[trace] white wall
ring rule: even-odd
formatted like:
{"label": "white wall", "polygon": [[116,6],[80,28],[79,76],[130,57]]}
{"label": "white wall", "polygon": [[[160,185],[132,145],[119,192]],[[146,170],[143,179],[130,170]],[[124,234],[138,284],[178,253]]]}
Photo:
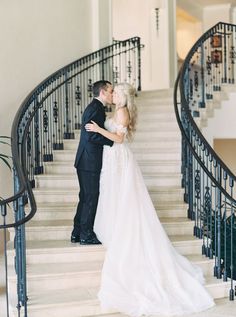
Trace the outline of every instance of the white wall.
{"label": "white wall", "polygon": [[111,19],[112,11],[112,0],[90,0],[92,4],[90,14],[91,12],[91,17],[93,28],[93,46],[92,50],[94,51],[99,49],[102,47],[106,46],[111,43],[112,43],[112,23]]}
{"label": "white wall", "polygon": [[233,7],[231,11],[231,22],[232,24],[236,24],[236,7]]}
{"label": "white wall", "polygon": [[[12,121],[18,108],[23,100],[30,91],[45,78],[55,71],[69,63],[91,52],[95,46],[99,48],[110,44],[109,23],[110,23],[109,14],[110,0],[16,0],[0,0],[0,39],[1,43],[0,58],[0,135],[10,135]],[[0,162],[0,196],[4,197],[8,197],[12,189],[11,181],[11,174],[3,166]],[[102,28],[102,35],[97,43],[93,43],[97,31],[97,27],[93,22],[95,17],[97,22]],[[99,11],[91,14],[95,2],[99,2]],[[2,239],[0,236],[0,250]]]}
{"label": "white wall", "polygon": [[203,8],[196,2],[195,1],[183,0],[176,0],[176,6],[180,8],[186,12],[188,12],[188,14],[192,16],[196,19],[201,21],[202,19],[203,12]]}
{"label": "white wall", "polygon": [[[141,37],[141,42],[146,46],[142,50],[142,89],[145,90],[168,88],[170,86],[169,57],[169,35],[170,37],[169,22],[168,1],[166,0],[161,1],[155,0],[113,0],[113,36],[115,39],[122,40],[135,36]],[[156,29],[156,19],[155,8],[159,7],[159,30]]]}
{"label": "white wall", "polygon": [[[93,23],[91,11],[96,0],[70,0],[68,5],[68,0],[0,0],[0,21],[1,39],[0,62],[0,135],[10,135],[11,124],[16,111],[27,94],[41,81],[56,70],[92,51],[94,46],[93,42],[94,34],[97,28]],[[108,25],[109,21],[108,16],[109,0],[102,0],[104,7],[101,7],[101,0],[100,1],[100,9],[97,20],[99,24],[103,26],[102,33],[97,49],[110,44],[110,38]],[[6,187],[0,183],[0,196],[4,196]],[[0,170],[1,176],[6,175],[5,171]]]}
{"label": "white wall", "polygon": [[209,6],[204,8],[203,13],[203,31],[206,31],[212,27],[219,22],[223,22],[230,23],[232,19],[231,6],[230,2],[229,4],[215,5]]}
{"label": "white wall", "polygon": [[214,145],[213,143],[214,150],[219,156],[231,171],[236,175],[236,159],[235,161],[236,153],[236,139],[231,139],[233,138],[228,139],[222,138],[224,139],[214,139]]}
{"label": "white wall", "polygon": [[178,56],[182,59],[184,59],[189,51],[198,39],[202,34],[202,25],[201,21],[197,20],[194,18],[180,11],[179,10],[179,14],[177,14],[177,26],[176,30],[177,44],[177,48]]}
{"label": "white wall", "polygon": [[214,115],[212,118],[208,118],[207,125],[207,127],[203,128],[202,127],[202,132],[205,137],[212,147],[214,139],[236,139],[236,126],[235,122],[236,114],[236,107],[235,103],[236,97],[236,93],[231,92],[233,93],[229,93],[229,99],[221,102],[221,105],[219,109],[215,109],[214,111]]}

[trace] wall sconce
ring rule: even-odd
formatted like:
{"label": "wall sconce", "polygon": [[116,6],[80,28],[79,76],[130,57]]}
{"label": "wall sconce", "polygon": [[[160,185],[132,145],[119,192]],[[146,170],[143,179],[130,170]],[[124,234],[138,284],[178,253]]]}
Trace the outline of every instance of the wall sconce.
{"label": "wall sconce", "polygon": [[159,30],[159,15],[160,11],[159,13],[160,8],[155,8],[155,12],[156,22],[156,27],[157,33]]}
{"label": "wall sconce", "polygon": [[160,23],[161,9],[164,9],[166,5],[166,1],[168,0],[153,0],[152,2],[155,12],[155,17],[156,31],[158,32],[160,27]]}

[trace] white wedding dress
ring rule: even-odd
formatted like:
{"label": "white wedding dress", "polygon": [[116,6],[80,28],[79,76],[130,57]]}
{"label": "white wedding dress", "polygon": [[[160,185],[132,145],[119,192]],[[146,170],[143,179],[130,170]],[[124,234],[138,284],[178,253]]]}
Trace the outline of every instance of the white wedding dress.
{"label": "white wedding dress", "polygon": [[[94,229],[99,239],[107,249],[102,272],[101,286],[98,296],[104,309],[114,309],[132,316],[169,315],[178,315],[206,310],[214,305],[214,301],[202,285],[204,281],[203,274],[199,267],[194,265],[176,251],[169,240],[157,216],[143,179],[141,172],[127,143],[119,144],[115,143],[112,147],[104,146],[103,161],[100,183],[100,194],[96,216]],[[106,129],[112,132],[121,131],[125,132],[126,128],[116,124],[113,119],[108,119],[105,123]]]}

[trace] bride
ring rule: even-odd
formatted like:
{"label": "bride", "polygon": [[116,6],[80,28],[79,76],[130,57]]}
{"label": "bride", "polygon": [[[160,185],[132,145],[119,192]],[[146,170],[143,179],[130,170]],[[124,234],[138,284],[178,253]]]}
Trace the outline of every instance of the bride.
{"label": "bride", "polygon": [[107,250],[102,272],[101,286],[98,296],[104,309],[115,309],[131,316],[168,315],[178,315],[197,312],[208,309],[214,305],[214,301],[203,286],[204,280],[201,269],[190,262],[176,251],[167,236],[157,216],[143,179],[141,172],[125,139],[131,139],[132,135],[135,130],[136,116],[136,107],[134,103],[135,91],[131,85],[125,83],[115,86],[113,94],[113,102],[116,106],[114,116],[105,122],[106,131],[93,122],[86,125],[86,130],[99,133],[115,142],[112,147],[104,146],[103,157],[103,164],[100,181],[100,194],[94,227],[97,236]]}

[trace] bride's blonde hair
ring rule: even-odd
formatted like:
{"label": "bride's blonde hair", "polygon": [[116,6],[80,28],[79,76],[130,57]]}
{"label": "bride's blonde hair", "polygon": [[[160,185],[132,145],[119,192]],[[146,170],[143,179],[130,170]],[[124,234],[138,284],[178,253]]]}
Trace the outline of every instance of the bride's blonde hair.
{"label": "bride's blonde hair", "polygon": [[136,92],[135,88],[130,84],[126,83],[121,83],[116,85],[114,89],[119,97],[119,107],[127,107],[129,114],[129,119],[130,117],[129,123],[127,128],[128,132],[127,137],[130,140],[132,140],[133,135],[136,130],[137,114],[137,109],[136,105],[134,101]]}

